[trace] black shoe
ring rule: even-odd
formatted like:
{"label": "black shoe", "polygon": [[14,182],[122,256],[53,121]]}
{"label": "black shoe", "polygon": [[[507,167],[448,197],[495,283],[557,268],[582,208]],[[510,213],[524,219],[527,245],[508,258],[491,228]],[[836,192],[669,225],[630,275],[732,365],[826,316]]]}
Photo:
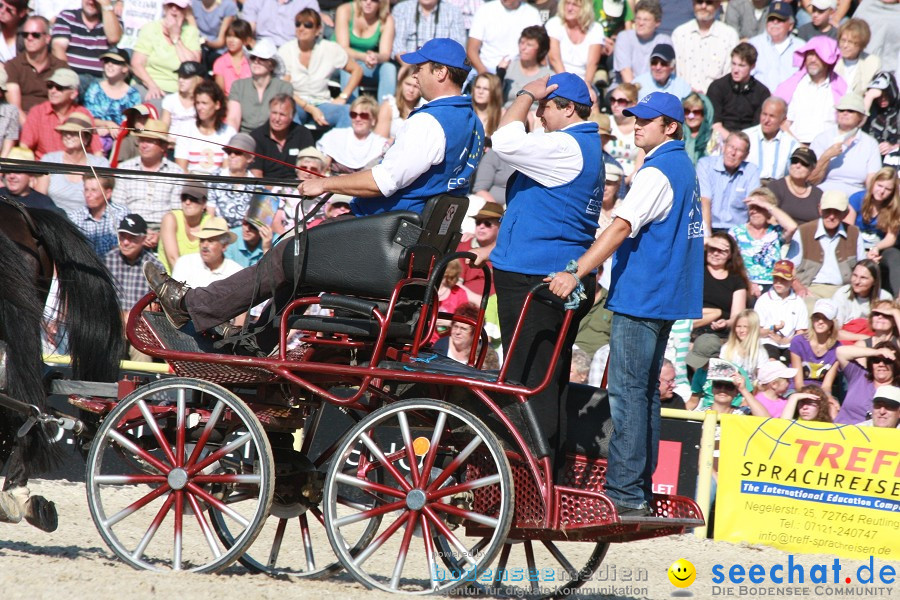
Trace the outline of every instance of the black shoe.
{"label": "black shoe", "polygon": [[150,288],[154,291],[166,317],[175,328],[180,328],[190,320],[190,316],[184,306],[184,296],[189,288],[186,284],[176,281],[170,277],[159,267],[151,262],[146,262],[143,267],[143,273],[148,282]]}
{"label": "black shoe", "polygon": [[640,507],[637,508],[620,505],[613,503],[620,521],[639,521],[651,518],[655,518],[655,513],[646,502]]}

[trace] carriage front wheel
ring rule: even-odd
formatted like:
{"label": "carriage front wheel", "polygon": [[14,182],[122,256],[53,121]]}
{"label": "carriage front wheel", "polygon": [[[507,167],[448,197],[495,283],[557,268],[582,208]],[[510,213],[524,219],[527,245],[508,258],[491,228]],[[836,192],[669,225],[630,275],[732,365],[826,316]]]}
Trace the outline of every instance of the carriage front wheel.
{"label": "carriage front wheel", "polygon": [[[384,407],[363,418],[343,439],[326,475],[323,507],[328,538],[342,565],[362,584],[388,591],[416,594],[446,592],[475,579],[494,559],[503,546],[513,516],[513,482],[507,458],[495,435],[473,414],[445,402],[426,399],[401,401]],[[375,519],[380,519],[374,539],[359,553],[351,552],[352,542],[359,537],[358,529],[365,528]],[[336,510],[338,498],[352,496],[351,492],[363,493],[371,500],[350,513]],[[448,563],[461,565],[457,570],[448,568]]]}
{"label": "carriage front wheel", "polygon": [[[255,415],[242,400],[221,386],[193,379],[171,378],[140,387],[117,404],[99,428],[87,459],[86,486],[90,514],[103,540],[120,559],[137,569],[218,572],[237,560],[253,542],[269,514],[274,488],[274,465],[267,435]],[[217,513],[235,535],[232,545],[220,542],[208,517],[209,512]]]}

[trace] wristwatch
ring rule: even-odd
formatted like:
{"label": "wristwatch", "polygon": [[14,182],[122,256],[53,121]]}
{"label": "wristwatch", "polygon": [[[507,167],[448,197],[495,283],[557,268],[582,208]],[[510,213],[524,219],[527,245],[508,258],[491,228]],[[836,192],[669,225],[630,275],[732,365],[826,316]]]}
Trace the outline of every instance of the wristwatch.
{"label": "wristwatch", "polygon": [[114,9],[114,7],[112,3],[105,5],[101,7],[103,11],[107,11],[107,12],[115,10]]}
{"label": "wristwatch", "polygon": [[524,89],[520,89],[516,94],[516,98],[523,95],[527,95],[532,99],[532,103],[536,101],[536,97],[530,92]]}
{"label": "wristwatch", "polygon": [[344,93],[340,93],[338,96],[338,98],[343,99],[345,100],[349,98],[349,94]]}

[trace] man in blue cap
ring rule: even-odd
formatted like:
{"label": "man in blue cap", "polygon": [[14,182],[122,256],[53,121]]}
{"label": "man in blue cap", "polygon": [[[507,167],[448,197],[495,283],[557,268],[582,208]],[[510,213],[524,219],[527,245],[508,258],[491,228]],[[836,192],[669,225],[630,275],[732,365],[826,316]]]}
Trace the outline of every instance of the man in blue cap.
{"label": "man in blue cap", "polygon": [[[602,157],[602,145],[597,123],[588,120],[592,101],[586,82],[576,74],[564,72],[530,82],[519,92],[492,137],[492,151],[516,170],[507,188],[507,209],[502,219],[496,245],[489,255],[492,262],[503,346],[507,351],[527,293],[550,273],[563,269],[591,246],[598,225],[605,179]],[[553,357],[554,345],[565,315],[559,308],[536,302],[531,305],[514,352],[506,357],[509,379],[535,388],[544,379]],[[536,446],[540,454],[548,456],[558,472],[564,455],[564,412],[560,408],[568,381],[572,345],[578,329],[578,323],[591,306],[583,302],[569,328],[566,342],[549,385],[526,403],[527,415],[543,430]],[[537,115],[546,133],[526,133],[525,122],[534,101],[538,102]],[[590,271],[581,274],[588,297],[592,298],[596,279]],[[479,261],[488,258],[484,252],[479,254]]]}
{"label": "man in blue cap", "polygon": [[578,281],[615,253],[607,307],[613,314],[611,329],[608,388],[614,429],[611,439],[605,490],[623,520],[653,518],[651,476],[656,466],[660,424],[659,376],[669,332],[674,321],[702,316],[703,252],[703,225],[699,189],[694,168],[683,147],[683,108],[679,98],[664,92],[653,92],[623,113],[635,117],[635,144],[646,152],[644,164],[636,174],[625,200],[614,210],[615,220],[579,260],[574,273],[558,273],[551,281],[550,290],[562,297],[569,297]]}
{"label": "man in blue cap", "polygon": [[[411,113],[381,163],[369,170],[330,178],[313,178],[301,182],[297,189],[306,197],[315,197],[327,192],[354,196],[350,210],[358,217],[392,211],[405,210],[421,213],[428,199],[440,194],[467,195],[473,175],[483,153],[484,129],[474,112],[469,96],[461,96],[461,88],[471,68],[462,45],[448,38],[436,38],[427,42],[418,51],[402,55],[403,61],[414,66],[416,80],[427,103]],[[209,329],[246,311],[252,298],[257,268],[266,263],[272,279],[266,277],[258,289],[268,291],[287,285],[281,261],[289,240],[277,244],[261,262],[230,277],[202,288],[190,289],[153,269],[145,273],[162,306],[174,325],[179,328],[192,319],[197,330]]]}

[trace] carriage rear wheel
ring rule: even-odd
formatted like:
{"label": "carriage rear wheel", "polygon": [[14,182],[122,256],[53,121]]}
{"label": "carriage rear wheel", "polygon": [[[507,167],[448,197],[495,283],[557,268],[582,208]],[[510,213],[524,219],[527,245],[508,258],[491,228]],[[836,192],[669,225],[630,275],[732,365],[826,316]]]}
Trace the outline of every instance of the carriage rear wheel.
{"label": "carriage rear wheel", "polygon": [[[274,468],[270,444],[260,422],[242,400],[221,386],[193,379],[173,378],[152,383],[138,389],[118,403],[99,428],[87,459],[87,497],[91,516],[103,540],[120,559],[137,569],[218,572],[237,560],[256,538],[269,512],[274,488]],[[221,543],[207,517],[209,511],[226,524],[235,537],[232,544]]]}
{"label": "carriage rear wheel", "polygon": [[[326,528],[333,549],[345,568],[362,584],[393,592],[423,594],[449,591],[470,581],[491,563],[503,546],[513,515],[513,483],[509,464],[497,437],[473,414],[442,401],[420,399],[395,402],[368,415],[344,437],[327,472],[323,504]],[[361,505],[349,514],[337,512],[337,498],[362,492],[374,501],[375,506]],[[356,555],[348,549],[361,528],[366,528],[375,519],[380,519],[375,538]],[[457,572],[447,568],[447,559],[462,566]],[[391,429],[400,435],[387,435]]]}

